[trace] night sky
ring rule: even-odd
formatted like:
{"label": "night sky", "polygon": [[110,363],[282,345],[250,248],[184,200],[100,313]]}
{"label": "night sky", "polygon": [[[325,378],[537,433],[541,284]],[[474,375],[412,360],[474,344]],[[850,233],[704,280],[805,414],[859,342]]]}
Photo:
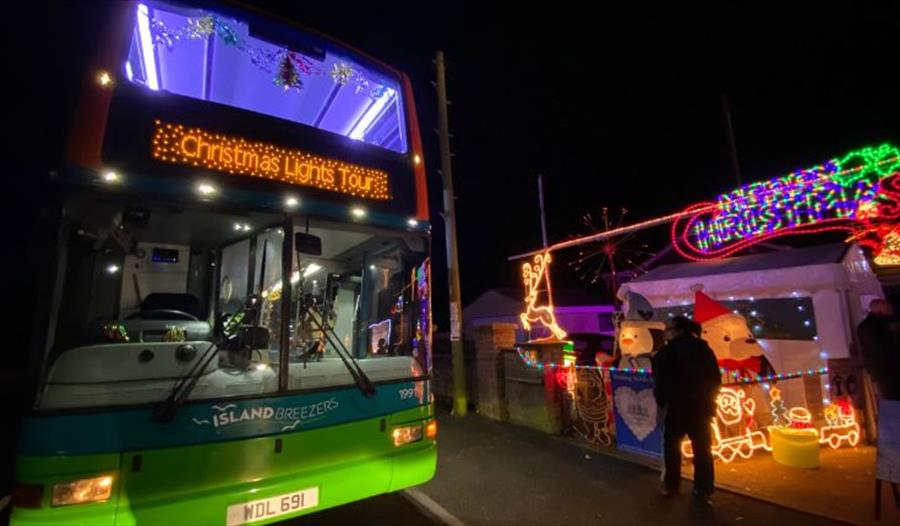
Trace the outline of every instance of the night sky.
{"label": "night sky", "polygon": [[[744,182],[774,177],[839,156],[852,149],[885,141],[900,142],[900,92],[896,73],[900,65],[900,12],[894,7],[867,8],[855,1],[790,11],[784,5],[685,9],[666,7],[656,2],[616,2],[601,6],[560,2],[523,10],[521,3],[487,9],[480,3],[443,3],[443,13],[425,11],[421,2],[392,3],[389,8],[346,9],[345,4],[288,7],[272,1],[271,8],[371,52],[413,75],[432,183],[434,212],[441,204],[436,145],[431,59],[435,49],[443,49],[448,59],[449,83],[463,296],[466,304],[490,287],[519,285],[517,265],[506,261],[507,256],[541,246],[536,176],[543,173],[550,242],[589,232],[580,216],[608,206],[614,219],[627,207],[626,223],[669,213],[736,187],[721,99],[724,93],[730,101],[739,164]],[[553,278],[562,286],[587,286],[564,264],[576,255],[571,251],[558,254]],[[631,242],[657,252],[668,243],[666,228],[643,233]],[[435,320],[446,327],[443,273],[436,265]],[[444,261],[442,221],[435,219],[434,259]],[[602,283],[591,287],[604,293]]]}
{"label": "night sky", "polygon": [[[857,147],[888,141],[900,143],[900,92],[896,73],[900,62],[900,11],[884,2],[878,9],[851,2],[789,10],[783,5],[678,9],[653,2],[619,2],[601,7],[555,2],[528,9],[520,2],[488,9],[478,4],[403,2],[257,2],[261,7],[314,28],[364,50],[409,73],[413,78],[431,180],[435,267],[435,316],[439,329],[447,328],[443,233],[437,147],[432,57],[437,48],[447,55],[460,245],[463,298],[467,304],[489,287],[519,285],[517,267],[505,257],[540,246],[536,175],[543,172],[550,242],[587,232],[579,217],[608,205],[616,218],[621,207],[627,207],[626,223],[672,212],[735,187],[721,102],[723,92],[731,101],[738,155],[744,182],[769,178],[837,156]],[[34,155],[61,140],[79,76],[83,75],[100,27],[92,23],[104,4],[72,2],[41,10],[44,38],[30,38],[32,52],[15,56],[20,77],[29,81],[17,94],[24,106],[22,152],[32,152],[24,176],[16,180],[20,196],[40,191],[40,174],[58,160],[52,155]],[[564,265],[574,254],[560,252],[553,278],[566,285],[579,283]],[[34,201],[15,199],[6,207],[13,217],[36,217]],[[636,239],[656,251],[666,246],[665,228]],[[25,34],[34,28],[24,23],[17,31]]]}

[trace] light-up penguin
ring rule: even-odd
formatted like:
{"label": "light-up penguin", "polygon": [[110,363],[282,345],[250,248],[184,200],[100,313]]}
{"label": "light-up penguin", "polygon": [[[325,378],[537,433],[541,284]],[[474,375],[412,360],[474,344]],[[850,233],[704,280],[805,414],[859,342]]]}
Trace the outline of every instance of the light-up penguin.
{"label": "light-up penguin", "polygon": [[641,295],[634,292],[629,291],[625,293],[623,308],[625,316],[618,326],[617,335],[617,340],[620,356],[618,367],[626,367],[634,369],[650,369],[652,355],[661,348],[664,342],[665,323],[658,321],[652,321],[653,309],[648,300]]}

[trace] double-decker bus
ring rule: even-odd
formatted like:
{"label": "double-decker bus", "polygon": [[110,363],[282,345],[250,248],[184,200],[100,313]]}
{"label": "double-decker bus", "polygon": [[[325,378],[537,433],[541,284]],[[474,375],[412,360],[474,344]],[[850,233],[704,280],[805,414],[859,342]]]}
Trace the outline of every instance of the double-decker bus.
{"label": "double-decker bus", "polygon": [[105,40],[76,116],[66,157],[48,190],[57,227],[47,325],[36,332],[42,348],[34,407],[22,425],[11,520],[13,525],[88,524],[257,524],[270,523],[426,482],[435,472],[437,430],[429,381],[431,368],[430,233],[422,149],[409,78],[381,62],[322,35],[241,7],[192,0],[146,1],[111,4],[108,20],[98,21],[97,31]]}

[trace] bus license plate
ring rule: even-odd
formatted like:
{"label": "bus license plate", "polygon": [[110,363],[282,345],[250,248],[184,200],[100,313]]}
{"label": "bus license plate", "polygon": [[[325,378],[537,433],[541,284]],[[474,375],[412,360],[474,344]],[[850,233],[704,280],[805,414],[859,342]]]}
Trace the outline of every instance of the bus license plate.
{"label": "bus license plate", "polygon": [[274,517],[317,506],[319,499],[319,487],[313,487],[296,492],[229,506],[227,510],[227,526],[236,526]]}

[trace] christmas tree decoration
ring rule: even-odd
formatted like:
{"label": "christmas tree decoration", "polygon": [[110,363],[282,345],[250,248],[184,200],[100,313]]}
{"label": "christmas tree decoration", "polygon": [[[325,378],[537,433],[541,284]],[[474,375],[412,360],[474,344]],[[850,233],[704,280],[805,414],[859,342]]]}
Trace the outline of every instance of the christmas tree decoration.
{"label": "christmas tree decoration", "polygon": [[769,391],[769,394],[771,398],[770,405],[770,413],[772,417],[771,427],[783,427],[789,424],[788,410],[781,396],[781,392],[778,388],[773,386]]}
{"label": "christmas tree decoration", "polygon": [[[548,268],[551,258],[549,254],[539,254],[534,259],[533,264],[527,262],[522,265],[522,275],[526,293],[525,299],[526,305],[526,311],[520,315],[521,322],[526,331],[530,331],[534,322],[538,322],[551,332],[556,339],[561,340],[566,337],[566,332],[558,326],[554,313]],[[537,305],[540,292],[540,287],[542,282],[546,282],[547,305]]]}
{"label": "christmas tree decoration", "polygon": [[273,78],[273,83],[278,86],[282,87],[286,91],[293,89],[300,90],[303,85],[296,67],[289,53],[284,56],[279,69]]}
{"label": "christmas tree decoration", "polygon": [[330,73],[331,76],[335,83],[343,86],[349,82],[354,73],[353,68],[346,64],[342,63],[335,63]]}

